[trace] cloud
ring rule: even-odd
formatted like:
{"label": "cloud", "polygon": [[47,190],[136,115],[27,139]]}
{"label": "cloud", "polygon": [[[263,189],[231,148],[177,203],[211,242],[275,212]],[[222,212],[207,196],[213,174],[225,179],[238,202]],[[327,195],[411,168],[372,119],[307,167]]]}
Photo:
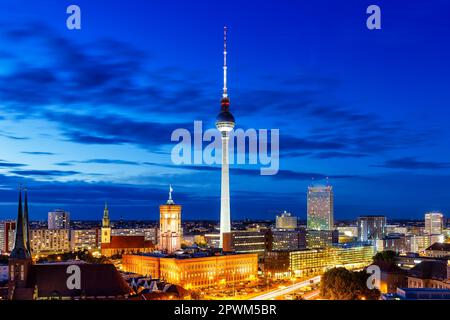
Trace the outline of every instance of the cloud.
{"label": "cloud", "polygon": [[2,160],[0,160],[0,168],[7,168],[22,167],[27,165],[19,163],[6,162]]}
{"label": "cloud", "polygon": [[[320,180],[328,178],[333,179],[345,179],[364,178],[356,175],[343,175],[337,174],[327,175],[319,173],[311,172],[300,172],[292,170],[279,170],[276,175],[265,176],[261,176],[259,168],[250,169],[236,168],[231,168],[229,173],[234,176],[257,177],[263,179],[275,179],[289,180],[300,181],[309,181],[313,179]],[[162,167],[169,168],[187,170],[198,172],[219,172],[222,167],[184,165],[164,164],[153,163],[149,162],[145,162],[145,164]]]}
{"label": "cloud", "polygon": [[57,163],[57,165],[64,166],[68,166],[79,163],[84,164],[108,164],[129,165],[139,165],[143,164],[143,163],[135,161],[122,160],[116,159],[90,159],[86,160],[78,161],[74,160]]}
{"label": "cloud", "polygon": [[[80,43],[64,38],[46,25],[40,23],[4,29],[3,36],[18,49],[5,56],[11,63],[11,72],[0,75],[0,99],[11,115],[19,119],[32,117],[55,122],[66,140],[78,143],[112,145],[133,144],[152,151],[162,152],[159,147],[170,143],[170,133],[177,127],[189,128],[193,124],[183,119],[213,119],[216,111],[212,111],[211,106],[220,107],[210,83],[192,72],[169,66],[159,66],[152,56],[124,42],[101,38],[92,43]],[[232,98],[232,107],[241,127],[250,126],[255,127],[260,120],[272,119],[266,125],[273,126],[279,122],[287,127],[281,134],[281,154],[286,157],[304,156],[309,152],[318,152],[310,155],[318,159],[341,158],[358,158],[372,154],[429,144],[431,132],[413,132],[401,121],[387,121],[376,115],[321,101],[322,93],[337,89],[340,80],[326,75],[306,75],[281,76],[268,75],[278,86],[253,90],[237,89]],[[306,135],[284,134],[292,124],[292,119],[304,119]],[[16,53],[33,50],[34,60],[26,59]],[[27,139],[12,135],[5,135],[12,139]],[[279,118],[279,112],[286,116]]]}
{"label": "cloud", "polygon": [[14,140],[27,140],[30,138],[26,137],[13,135],[13,134],[5,132],[0,130],[0,136],[3,137]]}
{"label": "cloud", "polygon": [[[82,115],[75,115],[68,113],[49,113],[46,118],[61,124],[61,129],[66,139],[75,142],[89,144],[118,144],[129,143],[138,145],[146,149],[156,149],[153,147],[171,144],[171,135],[173,131],[178,128],[189,128],[194,125],[191,123],[170,123],[143,121],[138,121],[122,116],[118,116],[110,115],[101,117]],[[90,132],[86,135],[84,132]]]}
{"label": "cloud", "polygon": [[418,160],[413,157],[402,157],[404,158],[395,159],[386,161],[384,164],[372,165],[374,167],[388,168],[395,169],[401,169],[414,170],[418,169],[433,170],[437,170],[450,168],[450,162],[444,162],[422,161]]}
{"label": "cloud", "polygon": [[79,174],[81,173],[77,171],[70,171],[50,170],[14,170],[9,172],[24,177],[30,176],[55,177],[60,177],[69,176]]}
{"label": "cloud", "polygon": [[55,153],[50,152],[34,151],[22,151],[21,153],[25,154],[34,155],[55,155]]}
{"label": "cloud", "polygon": [[335,151],[331,151],[329,152],[320,152],[312,155],[313,158],[321,159],[340,158],[359,158],[366,157],[369,155],[367,154],[362,153],[342,152]]}

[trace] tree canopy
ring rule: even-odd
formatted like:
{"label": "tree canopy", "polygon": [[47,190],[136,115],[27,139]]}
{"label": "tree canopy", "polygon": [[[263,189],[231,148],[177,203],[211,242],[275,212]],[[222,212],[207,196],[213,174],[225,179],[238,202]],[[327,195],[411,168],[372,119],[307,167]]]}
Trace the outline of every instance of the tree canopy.
{"label": "tree canopy", "polygon": [[360,299],[374,300],[379,298],[380,292],[376,289],[369,289],[366,284],[369,274],[363,271],[355,272],[350,271],[341,267],[339,268],[334,268],[327,271],[322,277],[320,290],[322,298],[333,300],[362,300]]}

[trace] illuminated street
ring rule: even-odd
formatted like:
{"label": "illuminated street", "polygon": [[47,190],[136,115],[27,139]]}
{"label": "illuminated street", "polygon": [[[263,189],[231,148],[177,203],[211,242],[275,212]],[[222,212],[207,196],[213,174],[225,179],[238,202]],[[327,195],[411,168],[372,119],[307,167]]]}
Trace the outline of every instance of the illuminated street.
{"label": "illuminated street", "polygon": [[289,294],[290,293],[298,290],[304,287],[311,286],[312,284],[316,284],[320,283],[321,276],[316,276],[316,277],[297,283],[283,288],[277,289],[273,291],[251,298],[250,300],[265,300],[274,299],[280,296]]}

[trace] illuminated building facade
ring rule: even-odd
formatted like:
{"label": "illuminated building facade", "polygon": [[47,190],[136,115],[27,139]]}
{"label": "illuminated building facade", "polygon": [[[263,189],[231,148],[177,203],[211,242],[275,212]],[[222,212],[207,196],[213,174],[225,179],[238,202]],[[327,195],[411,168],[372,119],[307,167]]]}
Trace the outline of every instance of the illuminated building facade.
{"label": "illuminated building facade", "polygon": [[374,251],[372,246],[337,246],[321,249],[311,249],[291,251],[273,251],[266,254],[264,261],[264,272],[272,277],[278,278],[291,277],[293,276],[298,277],[322,274],[328,270],[335,267],[344,267],[348,269],[359,269],[365,267],[371,263]]}
{"label": "illuminated building facade", "polygon": [[109,215],[109,210],[106,203],[105,204],[105,205],[102,222],[101,235],[101,244],[105,244],[110,242],[111,240],[111,227]]}
{"label": "illuminated building facade", "polygon": [[146,239],[144,235],[112,235],[112,233],[109,215],[109,209],[105,203],[105,207],[103,215],[101,233],[101,254],[107,257],[117,255],[139,253],[145,253],[154,251],[155,246],[153,242]]}
{"label": "illuminated building facade", "polygon": [[122,269],[126,272],[131,272],[151,277],[155,279],[160,279],[172,284],[176,284],[188,289],[192,289],[204,287],[222,285],[254,280],[257,276],[258,266],[258,258],[257,254],[235,254],[177,258],[170,256],[144,255],[124,255],[122,261]]}
{"label": "illuminated building facade", "polygon": [[7,221],[1,221],[0,224],[0,253],[9,253],[13,248],[14,244],[14,240],[15,230],[16,226],[15,221],[11,220]]}
{"label": "illuminated building facade", "polygon": [[409,270],[408,275],[408,288],[422,288],[445,289],[450,289],[450,265],[447,261],[433,260],[428,261],[423,261],[415,266]]}
{"label": "illuminated building facade", "polygon": [[293,250],[306,249],[306,230],[304,229],[292,230],[288,230],[272,230],[272,251],[281,251],[286,250],[290,251]]}
{"label": "illuminated building facade", "polygon": [[169,198],[166,204],[160,206],[160,237],[159,246],[160,250],[166,253],[172,253],[180,249],[181,249],[182,229],[181,222],[181,212],[182,206],[175,204],[172,198],[172,194],[173,190],[170,185]]}
{"label": "illuminated building facade", "polygon": [[423,255],[427,257],[436,258],[446,258],[450,259],[450,243],[440,243],[436,242],[423,251]]}
{"label": "illuminated building facade", "polygon": [[246,253],[256,253],[262,256],[266,251],[271,250],[272,237],[270,229],[261,229],[257,231],[234,231],[223,234],[223,252]]}
{"label": "illuminated building facade", "polygon": [[306,232],[306,247],[310,249],[319,248],[323,248],[331,246],[339,243],[339,230],[314,230],[308,229]]}
{"label": "illuminated building facade", "polygon": [[370,241],[375,241],[383,238],[385,234],[386,222],[386,216],[360,216],[357,221],[358,233],[358,240],[363,242]]}
{"label": "illuminated building facade", "polygon": [[101,230],[98,228],[91,229],[81,229],[71,230],[71,239],[70,237],[72,251],[82,250],[86,249],[88,250],[92,250],[100,248],[101,242],[100,243],[101,234]]}
{"label": "illuminated building facade", "polygon": [[334,226],[334,208],[333,191],[331,186],[308,186],[307,201],[307,228],[314,230],[333,230]]}
{"label": "illuminated building facade", "polygon": [[54,230],[55,229],[70,229],[70,213],[60,209],[56,209],[56,210],[49,212],[48,213],[48,229]]}
{"label": "illuminated building facade", "polygon": [[204,235],[207,245],[213,248],[219,248],[220,246],[220,238],[221,238],[219,233],[213,233],[209,234],[206,234]]}
{"label": "illuminated building facade", "polygon": [[425,228],[424,233],[428,235],[441,235],[444,227],[444,218],[442,213],[438,212],[430,212],[425,214]]}
{"label": "illuminated building facade", "polygon": [[35,229],[30,231],[30,238],[31,250],[33,254],[37,254],[44,253],[48,254],[53,253],[60,253],[70,251],[70,239],[69,241],[70,230],[66,229]]}
{"label": "illuminated building facade", "polygon": [[296,229],[297,227],[297,218],[296,216],[292,216],[292,214],[285,211],[280,215],[276,215],[276,229]]}
{"label": "illuminated building facade", "polygon": [[158,228],[154,227],[156,228],[121,228],[117,229],[115,228],[111,229],[111,235],[114,236],[144,236],[145,240],[147,240],[151,241],[155,244],[158,243]]}

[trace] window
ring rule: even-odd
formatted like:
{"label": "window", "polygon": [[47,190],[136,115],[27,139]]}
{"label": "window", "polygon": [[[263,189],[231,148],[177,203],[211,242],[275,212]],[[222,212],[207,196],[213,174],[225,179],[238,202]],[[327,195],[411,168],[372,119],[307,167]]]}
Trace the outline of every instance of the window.
{"label": "window", "polygon": [[26,280],[24,278],[24,265],[22,265],[24,264],[20,265],[20,275],[21,275],[20,277],[22,281]]}

